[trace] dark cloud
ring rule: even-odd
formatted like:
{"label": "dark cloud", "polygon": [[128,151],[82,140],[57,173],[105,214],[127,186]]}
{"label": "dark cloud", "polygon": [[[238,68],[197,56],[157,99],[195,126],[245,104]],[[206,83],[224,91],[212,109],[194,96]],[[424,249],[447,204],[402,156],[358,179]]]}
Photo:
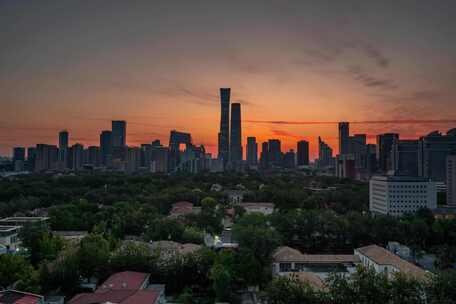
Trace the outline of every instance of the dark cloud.
{"label": "dark cloud", "polygon": [[366,44],[362,46],[362,48],[368,57],[370,58],[380,67],[386,68],[390,63],[390,59],[385,56],[379,49],[375,47],[371,44]]}
{"label": "dark cloud", "polygon": [[366,87],[375,88],[386,90],[394,90],[398,88],[398,85],[391,79],[378,78],[378,77],[370,75],[370,74],[360,67],[356,66],[351,66],[347,68],[348,73],[352,76],[354,80],[358,81]]}

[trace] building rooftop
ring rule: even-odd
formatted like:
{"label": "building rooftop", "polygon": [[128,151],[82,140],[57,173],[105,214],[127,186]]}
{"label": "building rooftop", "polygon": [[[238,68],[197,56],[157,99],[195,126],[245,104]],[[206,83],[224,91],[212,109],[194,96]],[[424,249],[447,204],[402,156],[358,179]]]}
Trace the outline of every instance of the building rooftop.
{"label": "building rooftop", "polygon": [[15,232],[21,228],[18,226],[10,226],[0,225],[0,232]]}
{"label": "building rooftop", "polygon": [[284,246],[278,248],[273,255],[274,262],[296,262],[312,264],[329,264],[352,263],[357,263],[361,260],[355,255],[350,255],[328,254],[303,254],[298,250],[288,247]]}
{"label": "building rooftop", "polygon": [[309,285],[315,289],[320,290],[324,288],[325,286],[324,282],[320,277],[313,273],[309,272],[286,272],[281,275],[283,275],[291,278],[295,278],[299,280],[300,282],[309,284]]}
{"label": "building rooftop", "polygon": [[145,273],[129,271],[122,272],[116,273],[110,276],[95,292],[104,292],[107,290],[136,290],[140,289],[149,278],[149,274]]}
{"label": "building rooftop", "polygon": [[394,254],[382,247],[375,245],[364,246],[366,247],[357,248],[356,250],[367,257],[372,260],[376,263],[380,265],[390,265],[394,267],[400,271],[404,273],[409,274],[417,278],[424,278],[426,273],[424,270],[417,266],[400,258],[400,257]]}
{"label": "building rooftop", "polygon": [[3,304],[37,304],[41,302],[43,298],[43,296],[31,293],[17,291],[15,290],[7,290],[5,291],[0,291],[0,303]]}
{"label": "building rooftop", "polygon": [[374,175],[376,176],[372,176],[371,180],[381,181],[396,182],[428,182],[431,180],[428,178],[423,177],[407,176],[385,175]]}

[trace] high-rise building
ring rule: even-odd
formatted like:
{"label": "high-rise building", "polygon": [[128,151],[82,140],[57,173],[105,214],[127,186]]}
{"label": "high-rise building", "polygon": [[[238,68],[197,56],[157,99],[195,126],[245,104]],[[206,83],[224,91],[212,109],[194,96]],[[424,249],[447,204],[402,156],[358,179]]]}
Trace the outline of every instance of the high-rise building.
{"label": "high-rise building", "polygon": [[263,142],[262,145],[261,155],[260,160],[260,164],[263,169],[265,169],[269,168],[269,143],[267,142]]}
{"label": "high-rise building", "polygon": [[100,165],[100,148],[96,146],[89,146],[86,151],[87,157],[86,155],[84,163],[90,165],[94,167],[96,167]]}
{"label": "high-rise building", "polygon": [[112,132],[107,130],[101,132],[100,137],[100,158],[102,165],[107,166],[107,167],[111,166],[112,154]]}
{"label": "high-rise building", "polygon": [[395,133],[388,133],[384,134],[377,135],[377,151],[376,156],[377,154],[378,169],[382,172],[386,172],[392,169],[392,151],[393,143],[399,139],[399,134]]}
{"label": "high-rise building", "polygon": [[319,151],[318,149],[319,154],[318,161],[318,167],[321,168],[325,168],[330,167],[334,165],[333,151],[331,147],[328,145],[319,137],[318,139],[319,143]]}
{"label": "high-rise building", "polygon": [[23,171],[25,168],[25,148],[23,147],[17,147],[13,148],[13,161],[14,171]]}
{"label": "high-rise building", "polygon": [[233,103],[231,106],[231,121],[230,144],[230,158],[231,162],[237,163],[243,160],[243,155],[242,143],[241,124],[241,103]]}
{"label": "high-rise building", "polygon": [[220,91],[221,108],[220,131],[218,135],[218,158],[223,159],[225,163],[229,160],[229,156],[230,142],[229,143],[230,129],[230,88],[221,88]]}
{"label": "high-rise building", "polygon": [[71,150],[72,158],[71,156],[72,164],[72,168],[75,172],[76,171],[82,170],[84,163],[84,146],[81,144],[77,143],[71,146]]}
{"label": "high-rise building", "polygon": [[130,173],[135,172],[139,169],[141,161],[141,149],[138,147],[128,147],[127,153],[126,170],[126,171]]}
{"label": "high-rise building", "polygon": [[27,154],[26,169],[31,172],[35,171],[36,153],[36,147],[28,147],[27,150]]}
{"label": "high-rise building", "polygon": [[14,147],[13,150],[13,162],[20,161],[25,161],[25,148],[23,147]]}
{"label": "high-rise building", "polygon": [[419,140],[402,140],[396,139],[393,143],[391,156],[392,158],[392,169],[395,175],[410,176],[418,176],[418,156]]}
{"label": "high-rise building", "polygon": [[68,151],[69,139],[69,135],[68,131],[64,130],[60,132],[59,133],[59,154],[58,158],[61,169],[64,169],[68,167]]}
{"label": "high-rise building", "polygon": [[268,142],[269,151],[268,152],[268,160],[270,165],[277,166],[282,166],[282,159],[283,157],[281,149],[281,141],[278,139],[269,139]]}
{"label": "high-rise building", "polygon": [[446,176],[447,196],[447,205],[451,206],[456,207],[456,153],[453,153],[447,156],[446,165]]}
{"label": "high-rise building", "polygon": [[256,137],[247,137],[247,151],[246,156],[247,164],[250,166],[254,166],[258,164],[258,145],[256,141]]}
{"label": "high-rise building", "polygon": [[418,175],[424,177],[429,178],[434,181],[439,182],[446,182],[446,158],[451,152],[456,150],[456,127],[455,129],[449,130],[446,135],[443,135],[439,132],[435,131],[425,136],[420,138],[418,156]]}
{"label": "high-rise building", "polygon": [[112,121],[112,146],[115,147],[125,147],[126,145],[126,121]]}
{"label": "high-rise building", "polygon": [[34,171],[39,172],[56,169],[58,161],[58,147],[53,145],[41,144],[37,144],[36,148],[35,169]]}
{"label": "high-rise building", "polygon": [[300,166],[308,166],[309,164],[309,143],[307,142],[308,141],[302,140],[297,143],[297,165]]}
{"label": "high-rise building", "polygon": [[340,155],[349,154],[350,152],[350,147],[349,128],[349,122],[339,122],[339,152]]}
{"label": "high-rise building", "polygon": [[294,151],[294,150],[291,149],[283,155],[283,166],[286,168],[295,168],[296,164],[296,155]]}

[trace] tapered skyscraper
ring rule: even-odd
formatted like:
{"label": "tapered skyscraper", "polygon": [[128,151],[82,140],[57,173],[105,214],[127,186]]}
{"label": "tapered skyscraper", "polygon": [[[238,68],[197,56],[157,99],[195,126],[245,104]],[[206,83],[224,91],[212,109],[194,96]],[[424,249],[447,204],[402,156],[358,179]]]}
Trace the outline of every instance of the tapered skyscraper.
{"label": "tapered skyscraper", "polygon": [[242,145],[241,124],[241,103],[233,103],[231,106],[231,123],[230,146],[230,160],[234,162],[242,161],[243,157]]}
{"label": "tapered skyscraper", "polygon": [[230,147],[229,140],[230,133],[229,129],[230,125],[230,88],[221,88],[220,91],[221,109],[220,130],[218,136],[218,158],[224,160],[224,162],[229,161],[229,151]]}

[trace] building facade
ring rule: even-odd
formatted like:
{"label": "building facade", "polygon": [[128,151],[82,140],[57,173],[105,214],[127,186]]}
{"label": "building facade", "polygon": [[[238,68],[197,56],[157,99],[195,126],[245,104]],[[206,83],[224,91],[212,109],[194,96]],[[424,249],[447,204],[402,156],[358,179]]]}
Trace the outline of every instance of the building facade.
{"label": "building facade", "polygon": [[302,140],[297,143],[297,166],[308,166],[309,164],[309,142],[305,141],[306,140]]}
{"label": "building facade", "polygon": [[382,214],[396,216],[401,216],[408,213],[414,213],[420,209],[424,208],[433,209],[437,208],[437,195],[435,183],[426,178],[397,176],[374,176],[370,179],[369,186],[369,208],[372,213],[377,214]]}
{"label": "building facade", "polygon": [[230,125],[230,96],[231,88],[220,88],[221,115],[220,124],[220,130],[218,136],[218,158],[223,159],[226,163],[229,159],[229,152],[230,144],[229,139],[230,133],[229,135]]}
{"label": "building facade", "polygon": [[258,145],[256,141],[256,137],[247,137],[247,143],[246,156],[247,164],[250,166],[256,166],[258,163]]}
{"label": "building facade", "polygon": [[386,172],[392,169],[392,151],[393,143],[399,140],[399,135],[395,133],[387,133],[383,134],[377,135],[377,151],[376,156],[377,154],[378,169],[382,172]]}
{"label": "building facade", "polygon": [[456,207],[456,154],[452,154],[447,156],[446,167],[446,175],[447,197],[447,205],[449,205],[453,207]]}
{"label": "building facade", "polygon": [[231,121],[230,144],[230,161],[233,163],[238,163],[242,161],[243,157],[242,140],[241,117],[241,103],[232,103],[231,108]]}

